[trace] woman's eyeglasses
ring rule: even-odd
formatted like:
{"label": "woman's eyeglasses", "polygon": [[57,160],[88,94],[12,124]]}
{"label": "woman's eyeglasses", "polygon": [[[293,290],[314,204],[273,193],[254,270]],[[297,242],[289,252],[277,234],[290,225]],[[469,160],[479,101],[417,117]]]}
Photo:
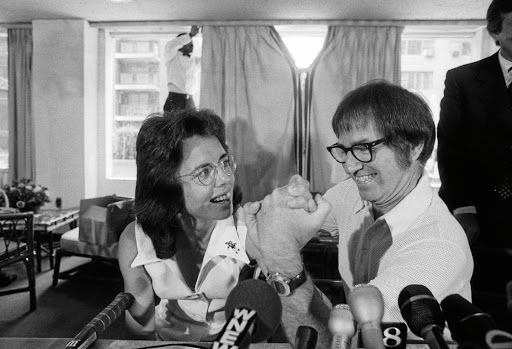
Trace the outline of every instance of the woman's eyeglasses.
{"label": "woman's eyeglasses", "polygon": [[216,180],[218,172],[218,168],[222,169],[226,175],[231,176],[235,172],[237,165],[236,160],[234,155],[228,154],[222,158],[218,163],[212,163],[206,164],[189,174],[176,177],[178,178],[190,176],[198,179],[201,184],[207,186],[212,184]]}

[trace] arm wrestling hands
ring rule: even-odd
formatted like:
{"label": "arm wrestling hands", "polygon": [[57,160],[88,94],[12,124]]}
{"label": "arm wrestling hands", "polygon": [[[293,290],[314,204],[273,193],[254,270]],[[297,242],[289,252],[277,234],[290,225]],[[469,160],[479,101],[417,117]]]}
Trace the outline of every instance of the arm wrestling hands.
{"label": "arm wrestling hands", "polygon": [[293,175],[287,186],[275,189],[271,194],[266,196],[262,201],[246,203],[243,208],[248,232],[248,239],[246,245],[248,254],[255,258],[264,273],[279,272],[288,277],[292,277],[300,273],[303,269],[300,249],[315,235],[322,225],[331,209],[331,205],[319,195],[313,199],[309,189],[309,182],[298,175]]}

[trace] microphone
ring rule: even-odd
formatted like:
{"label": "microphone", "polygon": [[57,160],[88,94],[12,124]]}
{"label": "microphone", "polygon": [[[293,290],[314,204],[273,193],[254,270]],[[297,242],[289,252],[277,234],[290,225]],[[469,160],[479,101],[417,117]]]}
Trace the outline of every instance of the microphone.
{"label": "microphone", "polygon": [[231,348],[244,349],[248,348],[250,344],[264,341],[274,334],[280,324],[282,312],[282,306],[281,301],[274,288],[264,281],[257,279],[248,279],[240,282],[233,289],[227,297],[225,311],[227,322],[217,339],[213,344],[212,349],[227,349]]}
{"label": "microphone", "polygon": [[443,332],[445,325],[445,319],[438,302],[428,288],[422,285],[412,284],[404,288],[399,294],[398,303],[402,316],[411,330],[414,334],[423,338],[431,349],[449,349],[443,337]]}
{"label": "microphone", "polygon": [[505,332],[497,329],[497,325],[492,317],[470,302],[458,294],[453,294],[446,297],[441,303],[453,339],[459,343],[462,347],[474,345],[475,347],[488,349],[512,347],[512,336]]}
{"label": "microphone", "polygon": [[120,292],[115,299],[94,318],[63,348],[66,349],[70,348],[79,349],[84,349],[89,347],[98,337],[107,328],[127,309],[134,303],[134,297],[129,293]]}
{"label": "microphone", "polygon": [[362,335],[364,347],[366,349],[384,349],[383,336],[381,328],[381,323],[384,311],[384,307],[382,295],[378,288],[369,284],[359,284],[354,287],[348,295],[347,300],[354,318],[357,322],[359,324]]}
{"label": "microphone", "polygon": [[332,337],[331,349],[346,349],[350,348],[351,344],[351,338],[355,335],[356,329],[356,324],[353,317],[348,304],[338,304],[331,310],[328,322],[328,327]]}
{"label": "microphone", "polygon": [[317,343],[318,333],[315,329],[309,326],[299,326],[296,333],[295,345],[294,348],[297,349],[315,349]]}

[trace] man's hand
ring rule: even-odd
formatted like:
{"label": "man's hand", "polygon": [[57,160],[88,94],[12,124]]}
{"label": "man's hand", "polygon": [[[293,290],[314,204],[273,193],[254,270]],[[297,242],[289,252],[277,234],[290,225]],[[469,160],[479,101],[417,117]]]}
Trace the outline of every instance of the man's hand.
{"label": "man's hand", "polygon": [[454,215],[457,220],[464,230],[467,236],[470,246],[476,241],[480,234],[480,228],[477,217],[477,214],[471,213],[462,213]]}
{"label": "man's hand", "polygon": [[290,178],[287,188],[288,193],[291,197],[287,202],[288,207],[298,209],[302,208],[308,212],[314,212],[316,209],[316,203],[309,190],[309,182],[301,177],[300,175],[295,175]]}
{"label": "man's hand", "polygon": [[[276,189],[261,202],[249,203],[244,204],[244,211],[248,232],[248,236],[251,241],[249,245],[258,249],[261,257],[258,263],[265,273],[271,271],[277,271],[291,278],[302,271],[302,262],[300,254],[300,250],[319,230],[331,209],[331,205],[318,194],[314,201],[315,212],[308,212],[302,209],[293,209],[288,206],[287,201],[294,198],[288,192],[289,187],[282,187]],[[309,209],[312,205],[308,199],[304,201]],[[251,250],[247,252],[252,255]],[[295,179],[299,181],[300,177]]]}

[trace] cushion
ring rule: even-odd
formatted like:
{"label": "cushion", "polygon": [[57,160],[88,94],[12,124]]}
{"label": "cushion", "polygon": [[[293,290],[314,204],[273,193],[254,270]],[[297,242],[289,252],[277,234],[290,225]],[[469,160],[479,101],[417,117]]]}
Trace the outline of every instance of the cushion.
{"label": "cushion", "polygon": [[65,233],[61,236],[60,243],[60,248],[69,252],[87,255],[96,256],[100,256],[106,258],[117,259],[118,243],[114,243],[109,246],[104,245],[92,244],[86,241],[79,240],[79,226]]}
{"label": "cushion", "polygon": [[79,240],[84,241],[90,244],[109,246],[117,242],[125,226],[129,223],[134,220],[131,208],[133,203],[133,199],[112,195],[87,199],[80,200],[79,229]]}

